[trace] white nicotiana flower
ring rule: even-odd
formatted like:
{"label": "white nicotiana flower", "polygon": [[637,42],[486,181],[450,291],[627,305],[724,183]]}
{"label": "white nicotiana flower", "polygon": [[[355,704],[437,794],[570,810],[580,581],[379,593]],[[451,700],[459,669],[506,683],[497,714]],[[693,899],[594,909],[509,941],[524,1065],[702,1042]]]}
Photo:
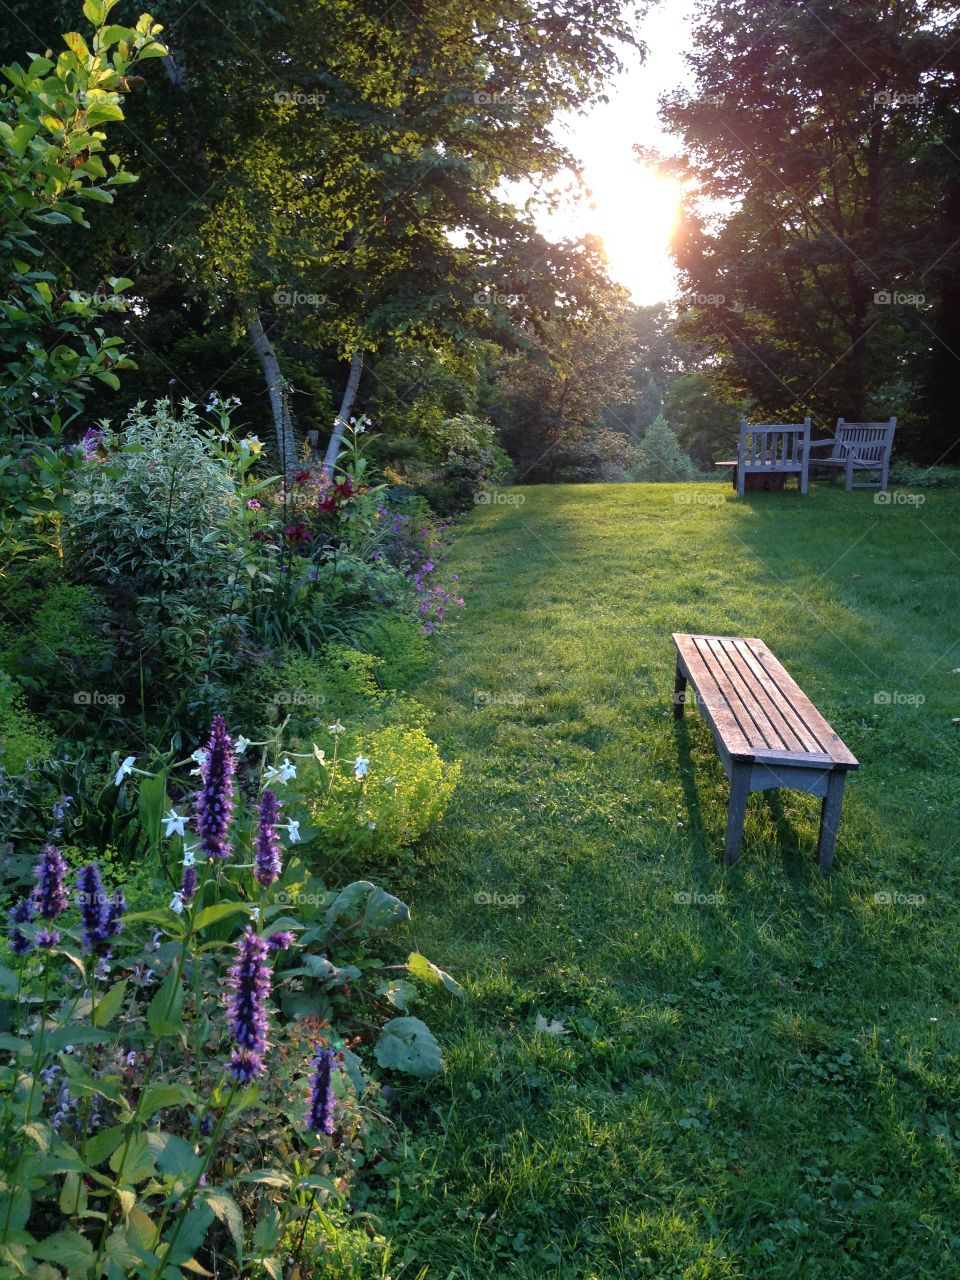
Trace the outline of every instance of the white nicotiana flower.
{"label": "white nicotiana flower", "polygon": [[171,808],[168,814],[164,816],[162,820],[165,825],[165,838],[171,838],[174,834],[183,837],[185,833],[185,825],[188,819],[186,816],[182,816],[177,813],[174,808]]}
{"label": "white nicotiana flower", "polygon": [[367,776],[369,771],[369,759],[357,754],[354,765],[354,771],[356,779],[359,780]]}
{"label": "white nicotiana flower", "polygon": [[282,764],[278,767],[272,766],[268,767],[264,774],[264,782],[271,783],[277,782],[285,784],[289,781],[297,776],[296,766],[292,764],[287,756],[284,756]]}
{"label": "white nicotiana flower", "polygon": [[191,771],[191,776],[202,776],[202,771],[203,767],[206,763],[208,752],[204,748],[199,748],[191,754],[190,758],[196,762],[197,767]]}
{"label": "white nicotiana flower", "polygon": [[321,749],[314,743],[313,746],[313,755],[321,765],[325,765],[325,751]]}
{"label": "white nicotiana flower", "polygon": [[328,726],[328,731],[331,735],[336,736],[343,734],[346,731],[344,726],[338,720]]}
{"label": "white nicotiana flower", "polygon": [[193,867],[196,863],[196,846],[185,848],[183,859],[183,867]]}
{"label": "white nicotiana flower", "polygon": [[375,830],[377,825],[375,821],[371,820],[367,824],[368,829]]}
{"label": "white nicotiana flower", "polygon": [[182,893],[178,891],[173,894],[168,907],[177,914],[182,914],[184,907]]}
{"label": "white nicotiana flower", "polygon": [[251,917],[254,922],[259,921],[260,915],[260,907],[253,907],[251,910]]}
{"label": "white nicotiana flower", "polygon": [[243,734],[237,736],[234,745],[236,755],[242,755],[251,744],[252,740],[246,738]]}
{"label": "white nicotiana flower", "polygon": [[290,843],[294,844],[301,841],[300,832],[300,821],[289,819],[284,828],[287,832]]}
{"label": "white nicotiana flower", "polygon": [[116,772],[114,781],[114,785],[119,787],[125,777],[129,776],[132,772],[132,768],[136,760],[136,756],[128,756],[122,762]]}

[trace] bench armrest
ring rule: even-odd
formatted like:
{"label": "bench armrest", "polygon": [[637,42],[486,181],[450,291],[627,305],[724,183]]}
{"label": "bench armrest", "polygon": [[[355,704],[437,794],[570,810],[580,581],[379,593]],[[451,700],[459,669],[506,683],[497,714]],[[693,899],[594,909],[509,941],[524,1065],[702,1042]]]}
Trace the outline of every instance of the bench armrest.
{"label": "bench armrest", "polygon": [[828,438],[826,439],[808,441],[809,447],[820,447],[826,445],[831,445],[835,444],[835,438]]}

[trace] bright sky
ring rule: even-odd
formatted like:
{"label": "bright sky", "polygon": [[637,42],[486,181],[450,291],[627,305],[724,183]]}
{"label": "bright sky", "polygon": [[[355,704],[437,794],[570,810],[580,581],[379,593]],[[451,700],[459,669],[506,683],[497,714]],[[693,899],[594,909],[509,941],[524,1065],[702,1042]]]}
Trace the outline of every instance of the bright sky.
{"label": "bright sky", "polygon": [[589,204],[541,219],[542,230],[555,237],[593,233],[603,238],[612,276],[627,288],[638,304],[651,304],[675,296],[675,277],[667,246],[680,198],[677,184],[647,171],[636,161],[632,147],[637,143],[667,152],[676,152],[677,141],[663,132],[657,117],[658,97],[687,78],[682,55],[688,43],[694,0],[661,0],[643,20],[638,31],[648,50],[645,63],[635,58],[626,71],[608,87],[609,102],[582,116],[572,116],[562,123],[558,134],[584,165],[586,181],[594,196]]}

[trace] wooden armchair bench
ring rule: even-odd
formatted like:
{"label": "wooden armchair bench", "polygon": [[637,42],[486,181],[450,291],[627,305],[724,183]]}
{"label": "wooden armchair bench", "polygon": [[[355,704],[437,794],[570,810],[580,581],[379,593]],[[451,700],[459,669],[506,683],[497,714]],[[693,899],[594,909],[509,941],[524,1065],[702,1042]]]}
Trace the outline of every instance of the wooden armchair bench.
{"label": "wooden armchair bench", "polygon": [[858,768],[858,761],[793,679],[760,639],[673,633],[677,654],[674,715],[682,718],[690,682],[698,710],[711,726],[722,764],[731,785],[725,845],[726,864],[733,865],[739,858],[748,793],[785,786],[822,797],[817,861],[823,869],[832,864],[847,771]]}

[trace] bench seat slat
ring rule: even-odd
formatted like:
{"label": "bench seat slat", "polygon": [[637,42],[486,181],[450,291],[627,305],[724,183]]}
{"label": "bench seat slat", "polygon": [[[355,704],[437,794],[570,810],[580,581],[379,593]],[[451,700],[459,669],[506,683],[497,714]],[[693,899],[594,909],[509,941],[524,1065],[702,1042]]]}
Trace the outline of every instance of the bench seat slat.
{"label": "bench seat slat", "polygon": [[815,706],[759,638],[707,636],[677,633],[673,637],[679,655],[701,699],[701,710],[732,759],[772,765],[855,770],[859,763]]}

